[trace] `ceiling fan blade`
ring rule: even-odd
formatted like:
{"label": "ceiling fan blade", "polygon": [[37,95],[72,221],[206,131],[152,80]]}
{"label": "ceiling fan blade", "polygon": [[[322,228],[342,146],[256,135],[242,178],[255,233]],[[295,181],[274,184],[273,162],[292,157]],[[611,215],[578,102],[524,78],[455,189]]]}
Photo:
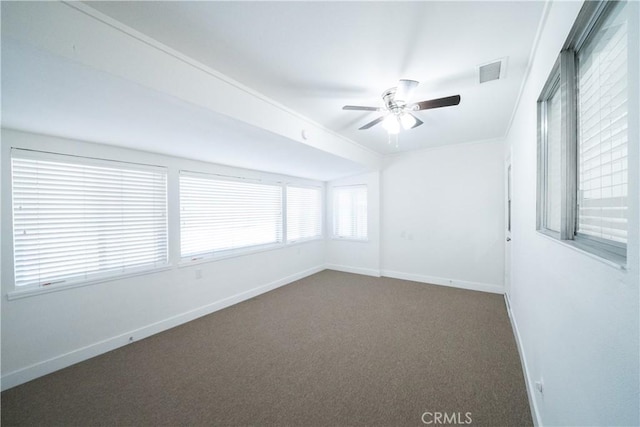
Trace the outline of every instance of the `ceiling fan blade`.
{"label": "ceiling fan blade", "polygon": [[343,110],[347,110],[364,111],[379,111],[382,109],[378,107],[358,106],[346,105],[342,107]]}
{"label": "ceiling fan blade", "polygon": [[359,128],[359,130],[364,130],[368,129],[384,120],[384,116],[382,116],[370,122]]}
{"label": "ceiling fan blade", "polygon": [[410,99],[413,92],[420,82],[412,80],[408,80],[402,79],[404,80],[399,80],[396,90],[394,98],[394,102],[401,102],[406,103]]}
{"label": "ceiling fan blade", "polygon": [[411,108],[413,111],[417,111],[450,106],[458,105],[461,99],[459,95],[435,99],[423,101],[412,105]]}
{"label": "ceiling fan blade", "polygon": [[417,127],[423,124],[424,122],[422,121],[418,118],[413,115],[411,115],[415,118],[416,122],[411,128],[412,129]]}

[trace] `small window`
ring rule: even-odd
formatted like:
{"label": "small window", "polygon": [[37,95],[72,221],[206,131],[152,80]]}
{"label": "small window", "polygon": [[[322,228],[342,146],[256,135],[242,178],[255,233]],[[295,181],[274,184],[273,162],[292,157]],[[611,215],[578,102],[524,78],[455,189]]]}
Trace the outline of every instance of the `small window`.
{"label": "small window", "polygon": [[16,289],[52,285],[65,285],[112,277],[168,265],[167,196],[167,172],[165,168],[16,149],[12,149],[12,184],[14,260]]}
{"label": "small window", "polygon": [[246,180],[236,180],[212,175],[191,173],[182,171],[180,177],[180,212],[181,258],[193,260],[240,248],[248,248],[282,242],[282,186]]}
{"label": "small window", "polygon": [[306,187],[286,186],[287,223],[286,228],[287,242],[293,242],[317,238],[322,236],[322,193],[320,188]]}
{"label": "small window", "polygon": [[367,185],[353,185],[353,186],[333,187],[333,237],[337,238],[357,240],[366,240],[368,237],[367,214]]}

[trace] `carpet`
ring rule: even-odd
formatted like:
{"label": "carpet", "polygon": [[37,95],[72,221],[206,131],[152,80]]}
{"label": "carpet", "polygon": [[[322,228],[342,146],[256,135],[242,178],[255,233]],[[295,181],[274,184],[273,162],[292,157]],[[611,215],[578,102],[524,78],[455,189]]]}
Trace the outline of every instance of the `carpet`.
{"label": "carpet", "polygon": [[377,278],[327,270],[196,320],[5,391],[1,396],[3,425],[190,425],[251,425],[314,426],[370,425],[393,426],[452,425],[518,426],[533,425],[522,370],[503,296],[387,278]]}

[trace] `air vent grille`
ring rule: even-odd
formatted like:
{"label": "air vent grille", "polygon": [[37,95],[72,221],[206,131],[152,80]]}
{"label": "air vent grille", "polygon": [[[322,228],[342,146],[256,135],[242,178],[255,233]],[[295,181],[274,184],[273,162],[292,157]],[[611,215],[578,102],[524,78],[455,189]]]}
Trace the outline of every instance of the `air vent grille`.
{"label": "air vent grille", "polygon": [[479,67],[479,83],[483,83],[491,81],[500,79],[501,75],[502,61],[498,61],[496,62],[490,63]]}

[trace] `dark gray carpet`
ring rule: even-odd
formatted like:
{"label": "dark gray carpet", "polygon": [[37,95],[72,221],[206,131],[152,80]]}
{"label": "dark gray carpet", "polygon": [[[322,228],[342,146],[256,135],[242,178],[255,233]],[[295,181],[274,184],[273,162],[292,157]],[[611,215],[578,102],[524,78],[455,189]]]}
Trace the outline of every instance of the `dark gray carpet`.
{"label": "dark gray carpet", "polygon": [[465,423],[467,411],[474,425],[499,426],[532,425],[521,365],[502,296],[385,278],[375,278],[331,271],[322,272],[255,298],[1,393],[2,425],[318,425],[329,426],[348,425],[421,426],[423,412],[446,413]]}

